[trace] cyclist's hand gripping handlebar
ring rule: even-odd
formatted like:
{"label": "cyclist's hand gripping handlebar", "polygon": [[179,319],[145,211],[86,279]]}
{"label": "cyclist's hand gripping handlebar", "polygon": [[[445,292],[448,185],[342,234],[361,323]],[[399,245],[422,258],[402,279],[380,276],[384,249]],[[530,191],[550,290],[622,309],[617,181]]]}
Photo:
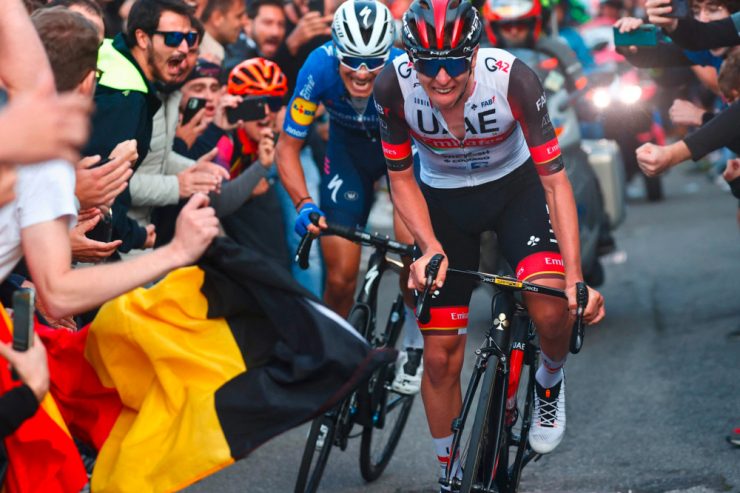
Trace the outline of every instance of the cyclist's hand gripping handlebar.
{"label": "cyclist's hand gripping handlebar", "polygon": [[[296,251],[295,260],[301,269],[306,270],[309,266],[309,261],[308,259],[312,243],[315,238],[316,237],[309,232],[307,232],[302,238]],[[318,226],[318,223],[321,216],[318,212],[311,212],[309,216],[310,219],[313,224]]]}
{"label": "cyclist's hand gripping handlebar", "polygon": [[584,330],[584,323],[583,318],[585,309],[588,303],[588,289],[585,283],[581,282],[576,284],[576,298],[577,302],[576,319],[572,331],[570,343],[570,352],[574,354],[578,353],[581,350],[585,333]]}
{"label": "cyclist's hand gripping handlebar", "polygon": [[425,288],[417,300],[416,311],[417,318],[420,322],[425,324],[429,322],[430,318],[430,309],[428,300],[429,294],[432,289],[442,261],[444,259],[444,255],[440,254],[436,254],[431,259],[427,265],[425,270],[426,278]]}

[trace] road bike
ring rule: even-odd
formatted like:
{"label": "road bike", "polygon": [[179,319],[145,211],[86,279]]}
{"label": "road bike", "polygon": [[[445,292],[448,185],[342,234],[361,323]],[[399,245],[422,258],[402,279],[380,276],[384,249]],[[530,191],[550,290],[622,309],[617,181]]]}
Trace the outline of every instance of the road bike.
{"label": "road bike", "polygon": [[[439,482],[453,492],[468,493],[512,493],[517,491],[523,468],[531,461],[540,458],[528,445],[528,436],[534,405],[534,385],[539,353],[535,328],[524,306],[513,294],[517,292],[530,292],[565,298],[565,291],[523,281],[510,277],[448,268],[447,274],[467,277],[473,281],[494,286],[496,291],[491,300],[492,323],[480,347],[475,352],[475,365],[463,401],[461,413],[452,423],[453,439],[450,456],[444,477]],[[583,312],[587,303],[587,289],[585,283],[577,283],[577,312],[570,343],[570,352],[577,353],[581,349],[584,335]],[[428,265],[426,287],[417,301],[417,317],[426,324],[430,319],[428,296],[443,257],[437,254]],[[475,404],[475,413],[470,414]],[[472,428],[468,426],[472,418]]]}
{"label": "road bike", "polygon": [[[360,454],[360,468],[362,476],[366,481],[373,481],[381,475],[388,464],[398,443],[409,416],[415,396],[396,393],[391,387],[395,374],[395,364],[391,363],[377,370],[366,383],[331,410],[313,421],[308,436],[295,486],[295,493],[313,493],[317,490],[333,445],[345,451],[350,438],[361,437]],[[377,307],[379,286],[383,275],[390,270],[400,274],[404,264],[393,258],[386,257],[388,253],[411,257],[414,249],[413,245],[403,244],[387,237],[337,225],[330,225],[321,233],[336,235],[359,244],[372,247],[373,251],[369,258],[363,282],[347,321],[375,348],[394,348],[404,322],[405,314],[403,298],[400,292],[391,308],[385,327],[377,327]],[[313,237],[307,233],[299,245],[295,259],[303,269],[308,266],[308,254]],[[315,213],[311,215],[312,222],[317,223],[319,216]],[[353,432],[356,424],[362,429],[357,432]]]}

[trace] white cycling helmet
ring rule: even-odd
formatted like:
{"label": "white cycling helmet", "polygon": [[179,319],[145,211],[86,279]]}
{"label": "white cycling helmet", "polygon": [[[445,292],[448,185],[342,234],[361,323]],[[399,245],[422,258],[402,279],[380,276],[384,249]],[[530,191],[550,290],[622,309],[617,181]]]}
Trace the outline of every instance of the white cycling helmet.
{"label": "white cycling helmet", "polygon": [[340,5],[335,13],[332,26],[332,36],[339,58],[346,57],[379,58],[387,57],[394,41],[394,25],[392,16],[388,8],[381,3],[374,0],[348,0]]}

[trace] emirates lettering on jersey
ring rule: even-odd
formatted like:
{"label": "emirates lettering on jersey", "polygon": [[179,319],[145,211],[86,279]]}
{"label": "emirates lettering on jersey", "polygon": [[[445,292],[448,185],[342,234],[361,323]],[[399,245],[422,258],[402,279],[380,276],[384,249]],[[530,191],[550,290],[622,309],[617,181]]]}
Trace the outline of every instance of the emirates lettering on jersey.
{"label": "emirates lettering on jersey", "polygon": [[[431,138],[413,131],[410,133],[417,140],[431,147],[441,149],[452,149],[461,147],[460,141],[453,137],[443,138]],[[467,138],[461,143],[465,146],[475,147],[491,145],[499,143],[507,139],[516,128],[516,126],[511,126],[506,133],[489,137]],[[446,130],[444,133],[447,134]]]}

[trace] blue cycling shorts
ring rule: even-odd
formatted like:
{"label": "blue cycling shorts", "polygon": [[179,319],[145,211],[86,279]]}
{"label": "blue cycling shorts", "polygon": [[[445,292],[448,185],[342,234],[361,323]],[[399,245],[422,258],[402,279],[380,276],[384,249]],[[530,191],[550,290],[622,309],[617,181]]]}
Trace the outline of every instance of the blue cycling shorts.
{"label": "blue cycling shorts", "polygon": [[321,168],[320,199],[320,208],[325,213],[328,222],[349,227],[365,228],[375,195],[375,182],[386,174],[386,165],[378,134],[344,129],[338,125],[332,123],[324,162]]}

